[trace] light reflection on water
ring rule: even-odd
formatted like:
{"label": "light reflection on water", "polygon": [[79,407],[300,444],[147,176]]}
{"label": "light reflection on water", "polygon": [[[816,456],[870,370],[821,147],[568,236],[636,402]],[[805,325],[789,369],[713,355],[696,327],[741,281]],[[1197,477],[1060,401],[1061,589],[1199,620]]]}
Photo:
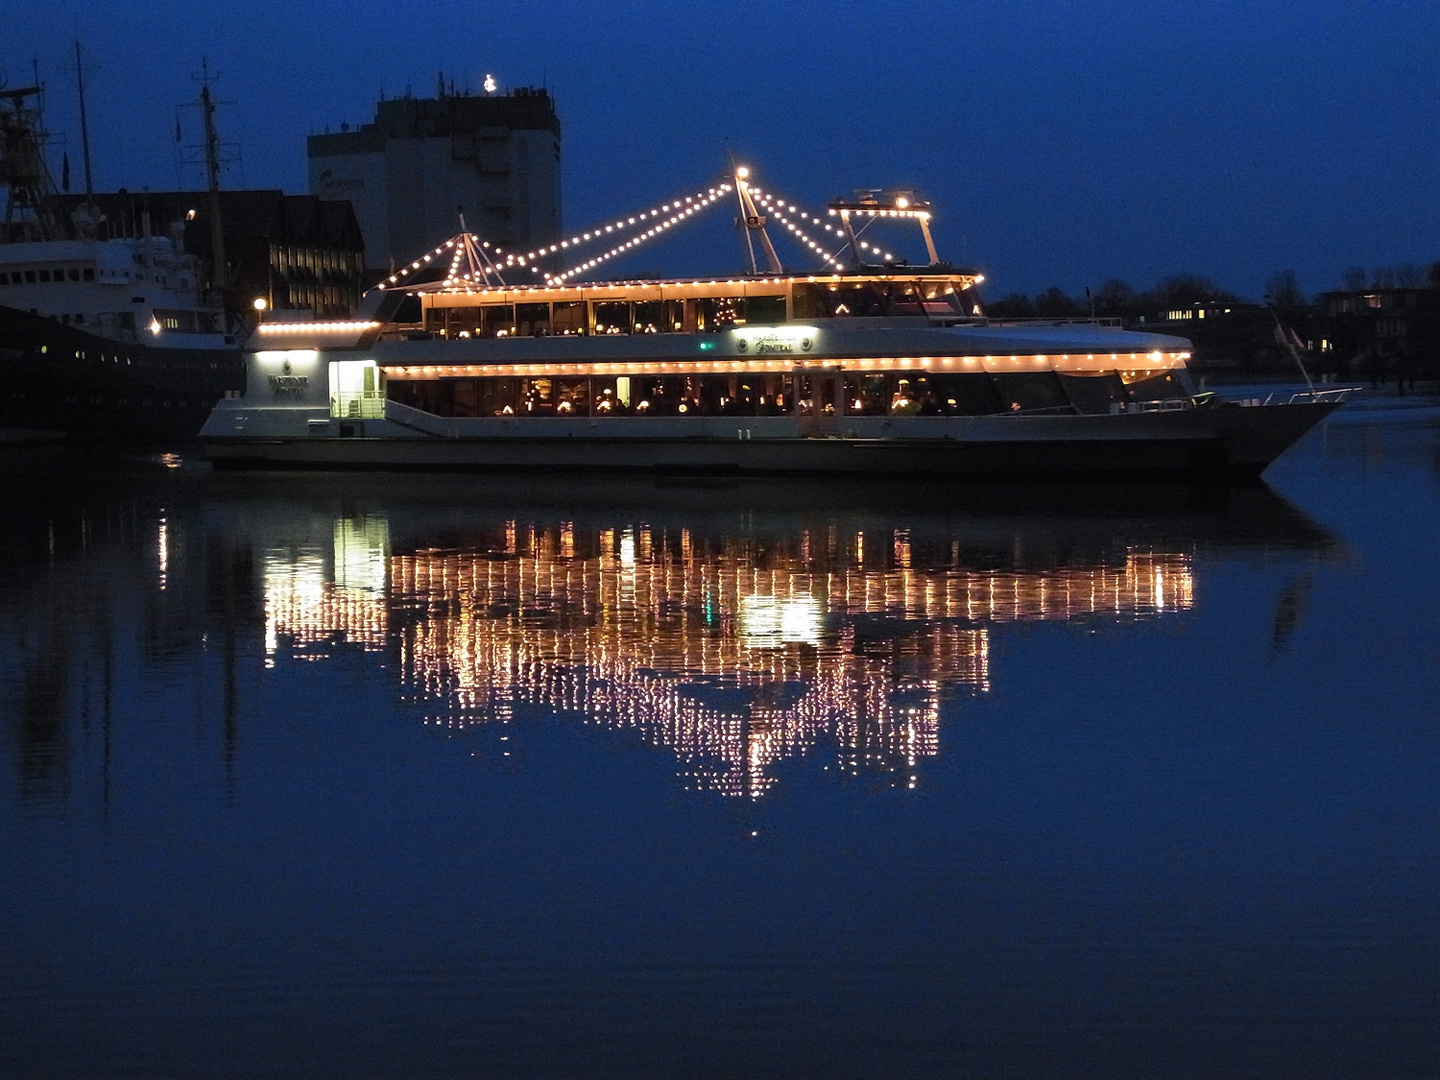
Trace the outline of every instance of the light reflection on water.
{"label": "light reflection on water", "polygon": [[478,544],[392,553],[388,517],[336,518],[332,546],[269,547],[264,554],[267,659],[315,660],[317,647],[347,643],[368,651],[396,650],[403,698],[425,706],[426,722],[452,728],[511,722],[517,704],[540,705],[607,727],[627,728],[675,754],[694,787],[757,798],[774,783],[767,768],[783,758],[807,754],[821,741],[835,744],[840,769],[892,772],[913,783],[916,764],[938,750],[941,701],[948,695],[989,690],[988,625],[1017,620],[1136,619],[1183,611],[1193,603],[1192,561],[1186,552],[1119,549],[1108,564],[1022,570],[965,566],[959,537],[929,537],[928,561],[915,565],[909,529],[857,529],[836,521],[769,536],[697,534],[689,527],[578,525],[573,521],[502,521]]}
{"label": "light reflection on water", "polygon": [[[1397,530],[1325,510],[1382,490],[1408,491],[1417,528],[1436,521],[1427,448],[1350,429],[1324,436],[1288,479],[1331,528],[1265,489],[1215,492],[565,484],[466,478],[216,476],[175,459],[138,469],[90,461],[12,496],[13,524],[0,534],[0,844],[12,854],[0,932],[0,1073],[164,1075],[736,1075],[1158,1074],[1276,1075],[1347,1072],[1357,1061],[1419,1062],[1437,890],[1421,779],[1436,753],[1423,655],[1440,637],[1412,616],[1436,591],[1420,562],[1394,558]],[[1396,673],[1372,656],[1357,679],[1340,642],[1399,620],[1408,628]]]}

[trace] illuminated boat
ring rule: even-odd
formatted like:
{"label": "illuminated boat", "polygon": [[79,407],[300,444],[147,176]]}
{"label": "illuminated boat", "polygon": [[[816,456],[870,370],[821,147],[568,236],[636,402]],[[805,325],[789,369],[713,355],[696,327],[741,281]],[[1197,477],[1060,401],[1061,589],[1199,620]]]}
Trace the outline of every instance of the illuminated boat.
{"label": "illuminated boat", "polygon": [[[828,222],[758,190],[739,171],[718,186],[536,252],[506,256],[464,232],[400,272],[368,297],[368,316],[348,323],[260,323],[250,344],[246,393],[220,401],[201,432],[207,455],[221,467],[270,467],[640,471],[697,474],[813,474],[939,476],[1139,476],[1256,475],[1343,400],[1344,391],[1311,391],[1275,404],[1233,404],[1195,393],[1187,371],[1188,341],[1094,322],[1004,323],[986,319],[975,290],[981,276],[940,263],[929,232],[929,207],[906,193],[830,203]],[[750,274],[729,279],[580,281],[579,276],[734,192],[751,258]],[[904,266],[864,239],[868,224],[895,218],[919,223],[931,261]],[[784,273],[765,230],[772,219],[825,257],[825,272]],[[597,238],[618,246],[567,271],[543,273],[547,259]],[[809,237],[801,222],[842,242],[834,254]],[[449,270],[438,282],[409,280],[448,260]],[[527,271],[544,279],[518,286],[500,275]],[[623,226],[640,238],[622,242]]]}

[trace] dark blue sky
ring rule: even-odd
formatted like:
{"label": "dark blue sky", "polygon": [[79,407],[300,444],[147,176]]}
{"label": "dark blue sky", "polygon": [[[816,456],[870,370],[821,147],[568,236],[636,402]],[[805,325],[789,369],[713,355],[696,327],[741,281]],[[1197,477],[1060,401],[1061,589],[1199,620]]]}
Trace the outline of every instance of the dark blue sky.
{"label": "dark blue sky", "polygon": [[[1293,267],[1307,292],[1339,286],[1343,269],[1440,260],[1440,6],[1422,1],[1320,0],[1306,4],[1014,0],[1004,3],[636,3],[601,5],[423,0],[329,4],[268,0],[214,7],[168,0],[125,4],[64,0],[49,4],[9,4],[0,15],[0,65],[12,86],[29,80],[33,58],[49,86],[50,128],[66,138],[79,181],[71,38],[84,42],[98,187],[169,188],[176,184],[175,105],[192,98],[202,55],[218,75],[225,133],[242,155],[225,184],[306,190],[305,135],[370,119],[378,93],[433,95],[438,70],[473,86],[490,71],[507,87],[546,84],[562,118],[565,218],[569,230],[706,185],[724,164],[726,138],[765,184],[812,208],[855,187],[916,186],[934,201],[941,254],[985,269],[994,294],[1059,286],[1074,294],[1118,276],[1140,289],[1178,270],[1203,274],[1242,294],[1258,298],[1271,271]],[[631,266],[665,264],[659,253],[636,256]],[[192,142],[199,114],[181,115]]]}

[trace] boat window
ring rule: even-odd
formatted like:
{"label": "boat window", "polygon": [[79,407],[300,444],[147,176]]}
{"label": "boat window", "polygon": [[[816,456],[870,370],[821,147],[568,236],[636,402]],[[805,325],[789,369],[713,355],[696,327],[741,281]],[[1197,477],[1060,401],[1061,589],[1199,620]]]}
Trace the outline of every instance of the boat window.
{"label": "boat window", "polygon": [[667,332],[680,332],[684,330],[685,324],[685,302],[681,300],[663,300],[662,321],[663,329]]}
{"label": "boat window", "polygon": [[664,317],[664,302],[659,300],[637,302],[633,304],[633,315],[632,332],[637,334],[662,332],[666,329]]}
{"label": "boat window", "polygon": [[703,332],[714,333],[743,322],[745,318],[745,299],[741,297],[721,297],[717,298],[702,298],[697,303],[697,329]]}
{"label": "boat window", "polygon": [[556,379],[556,416],[587,416],[590,410],[590,399],[589,380],[582,378]]}
{"label": "boat window", "polygon": [[599,334],[628,334],[632,326],[631,305],[629,301],[611,301],[594,303],[594,333]]}
{"label": "boat window", "polygon": [[1112,405],[1123,404],[1130,399],[1120,375],[1113,372],[1095,374],[1079,375],[1059,374],[1060,381],[1070,401],[1079,412],[1087,414],[1106,414],[1111,412]]}
{"label": "boat window", "polygon": [[587,304],[583,301],[567,301],[552,304],[551,333],[563,335],[582,335],[588,333]]}
{"label": "boat window", "polygon": [[68,277],[71,282],[78,282],[80,279],[80,272],[79,268],[70,268],[68,272]]}
{"label": "boat window", "polygon": [[994,373],[993,378],[997,389],[1006,405],[1011,411],[1024,412],[1047,411],[1074,412],[1056,373],[1052,371]]}
{"label": "boat window", "polygon": [[481,308],[481,322],[479,334],[484,337],[512,336],[516,333],[514,305],[490,305]]}
{"label": "boat window", "polygon": [[36,283],[37,278],[36,271],[31,270],[24,271],[26,283]]}
{"label": "boat window", "polygon": [[90,267],[83,268],[82,276],[84,281],[95,281],[95,273],[94,269]]}
{"label": "boat window", "polygon": [[45,269],[41,269],[39,272],[39,278],[40,282],[49,282],[51,279],[51,274],[49,270]]}
{"label": "boat window", "polygon": [[782,323],[786,322],[786,298],[783,294],[769,296],[753,296],[746,299],[745,319],[748,324],[759,324]]}
{"label": "boat window", "polygon": [[1188,397],[1188,392],[1172,371],[1157,375],[1147,371],[1134,373],[1121,372],[1120,374],[1132,399],[1136,401],[1156,401]]}
{"label": "boat window", "polygon": [[519,336],[545,336],[551,332],[550,307],[549,303],[525,303],[516,305],[515,311],[516,331]]}
{"label": "boat window", "polygon": [[198,330],[196,315],[194,311],[157,309],[153,313],[155,319],[164,330],[193,333]]}
{"label": "boat window", "polygon": [[983,372],[961,374],[947,374],[931,376],[930,381],[938,406],[945,415],[990,415],[1006,411],[1008,406],[1001,398],[990,376]]}
{"label": "boat window", "polygon": [[518,379],[510,377],[480,379],[480,414],[488,416],[506,416],[515,414],[518,401]]}
{"label": "boat window", "polygon": [[555,384],[552,378],[543,378],[521,379],[519,385],[519,405],[517,411],[520,415],[543,416],[555,416],[556,401],[554,396]]}
{"label": "boat window", "polygon": [[884,373],[848,374],[844,379],[845,412],[850,415],[880,415],[888,413],[891,399],[890,381]]}

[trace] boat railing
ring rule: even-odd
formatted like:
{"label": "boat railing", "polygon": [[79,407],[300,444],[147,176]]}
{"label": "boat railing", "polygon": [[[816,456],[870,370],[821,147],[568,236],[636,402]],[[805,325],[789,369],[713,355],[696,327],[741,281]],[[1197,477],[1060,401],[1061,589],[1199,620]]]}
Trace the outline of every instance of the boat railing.
{"label": "boat railing", "polygon": [[1356,386],[1344,386],[1321,389],[1315,388],[1293,393],[1287,402],[1291,404],[1336,402],[1345,400],[1351,393],[1360,393],[1364,387]]}
{"label": "boat railing", "polygon": [[330,396],[331,417],[345,419],[381,419],[385,417],[386,404],[383,392],[376,390],[364,390],[360,391],[337,391]]}
{"label": "boat railing", "polygon": [[1125,411],[1138,413],[1180,411],[1192,407],[1192,401],[1187,398],[1166,398],[1131,402]]}

